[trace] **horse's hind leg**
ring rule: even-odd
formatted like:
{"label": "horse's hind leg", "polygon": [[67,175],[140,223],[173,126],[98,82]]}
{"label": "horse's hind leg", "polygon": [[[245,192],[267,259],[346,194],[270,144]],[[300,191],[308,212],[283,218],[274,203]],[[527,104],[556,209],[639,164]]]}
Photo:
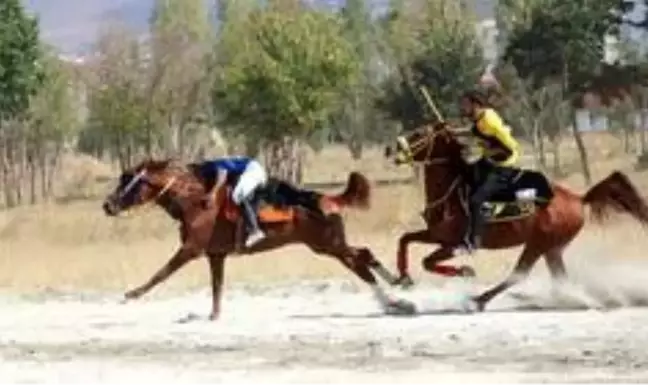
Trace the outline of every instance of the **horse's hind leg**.
{"label": "horse's hind leg", "polygon": [[368,285],[369,285],[382,308],[388,313],[412,314],[416,310],[414,304],[403,300],[397,300],[390,297],[378,283],[370,268],[383,272],[388,280],[394,277],[389,277],[389,273],[380,263],[367,248],[355,248],[348,245],[342,219],[339,215],[332,215],[327,218],[328,227],[323,230],[321,228],[309,232],[310,236],[303,241],[315,253],[328,255],[335,258]]}
{"label": "horse's hind leg", "polygon": [[[346,249],[333,253],[328,253],[334,256],[345,266],[371,287],[375,297],[386,313],[391,314],[412,314],[416,312],[416,308],[414,304],[405,300],[392,298],[378,283],[375,277],[370,270],[371,264],[365,260],[366,256],[362,249],[356,249],[348,246]],[[363,250],[368,251],[368,249]]]}
{"label": "horse's hind leg", "polygon": [[367,265],[370,268],[387,283],[393,285],[398,279],[398,277],[388,270],[379,260],[375,258],[374,254],[367,248],[362,247],[355,249],[356,255],[356,259],[359,263]]}
{"label": "horse's hind leg", "polygon": [[547,266],[552,279],[551,286],[551,290],[552,298],[559,303],[562,302],[568,306],[585,306],[589,308],[600,308],[603,304],[595,298],[591,297],[583,287],[579,285],[574,286],[570,285],[569,290],[564,290],[568,282],[568,278],[563,257],[563,247],[553,249],[544,255]]}
{"label": "horse's hind leg", "polygon": [[531,269],[542,255],[543,252],[527,245],[519,258],[517,263],[512,272],[504,281],[474,298],[478,310],[483,311],[488,302],[489,302],[498,295],[521,281],[527,277]]}
{"label": "horse's hind leg", "polygon": [[393,298],[380,286],[370,268],[374,269],[381,275],[380,271],[385,274],[385,279],[389,281],[394,278],[380,262],[375,259],[370,251],[366,248],[354,248],[344,244],[335,247],[325,246],[319,242],[314,244],[307,243],[307,246],[316,253],[320,254],[324,254],[335,258],[364,282],[371,288],[377,301],[386,313],[395,314],[413,314],[416,310],[415,305],[407,301]]}
{"label": "horse's hind leg", "polygon": [[555,248],[544,254],[545,261],[550,274],[554,281],[558,283],[562,283],[567,280],[567,274],[563,258],[563,248]]}

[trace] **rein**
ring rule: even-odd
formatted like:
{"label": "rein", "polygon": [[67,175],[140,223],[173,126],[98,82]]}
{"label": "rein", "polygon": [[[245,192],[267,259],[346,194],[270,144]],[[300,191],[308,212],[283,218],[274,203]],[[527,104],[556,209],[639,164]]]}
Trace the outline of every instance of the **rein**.
{"label": "rein", "polygon": [[[158,192],[155,197],[147,201],[143,204],[139,206],[141,208],[149,204],[157,201],[165,195],[174,185],[178,178],[177,176],[171,176]],[[151,181],[145,180],[147,174],[146,170],[142,170],[137,174],[119,194],[119,199],[123,199],[135,186],[138,182],[143,180],[148,183],[152,185]]]}
{"label": "rein", "polygon": [[[427,127],[426,127],[424,136],[410,146],[406,139],[402,136],[397,139],[405,152],[404,156],[410,165],[419,164],[427,166],[434,166],[446,164],[449,162],[449,158],[443,158],[429,159],[433,149],[437,136],[446,133],[445,131],[439,132],[433,132]],[[455,190],[458,188],[462,179],[461,175],[458,175],[440,197],[426,203],[425,210],[433,209],[447,201]],[[426,143],[427,145],[427,153],[423,161],[414,161],[413,159],[415,151],[420,151]]]}

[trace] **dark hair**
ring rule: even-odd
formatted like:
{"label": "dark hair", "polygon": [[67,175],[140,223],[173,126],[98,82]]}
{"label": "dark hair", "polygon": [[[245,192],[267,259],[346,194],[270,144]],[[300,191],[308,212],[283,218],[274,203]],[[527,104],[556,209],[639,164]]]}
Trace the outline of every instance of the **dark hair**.
{"label": "dark hair", "polygon": [[462,98],[464,98],[468,100],[472,103],[479,105],[481,107],[488,107],[490,104],[487,97],[484,93],[479,90],[470,90],[465,92],[462,96]]}

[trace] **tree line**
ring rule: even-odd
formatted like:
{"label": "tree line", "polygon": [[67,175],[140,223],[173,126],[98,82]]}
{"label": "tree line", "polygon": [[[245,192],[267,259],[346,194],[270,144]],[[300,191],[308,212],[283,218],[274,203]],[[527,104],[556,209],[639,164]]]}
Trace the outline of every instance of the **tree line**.
{"label": "tree line", "polygon": [[[203,0],[156,0],[146,36],[141,36],[122,24],[102,24],[91,53],[81,62],[65,61],[41,40],[38,20],[26,13],[19,0],[4,0],[0,6],[0,151],[0,206],[9,207],[49,199],[63,152],[85,153],[126,168],[147,156],[171,156],[189,160],[201,159],[213,144],[215,134],[224,137],[228,152],[260,156],[273,174],[298,183],[302,180],[301,164],[305,145],[317,150],[330,143],[344,143],[355,158],[361,158],[365,146],[390,140],[397,134],[434,117],[420,91],[424,85],[447,118],[458,118],[457,99],[464,90],[482,86],[518,134],[535,148],[536,167],[560,172],[558,142],[564,135],[572,135],[579,149],[585,178],[589,181],[588,154],[575,124],[575,111],[583,106],[607,117],[626,139],[628,152],[635,143],[646,146],[645,134],[636,131],[635,121],[648,122],[648,70],[646,50],[631,41],[622,41],[619,61],[604,63],[606,38],[621,36],[623,27],[648,31],[647,17],[638,22],[625,16],[634,3],[616,0],[496,0],[497,56],[493,83],[479,83],[489,64],[484,54],[484,42],[477,26],[479,20],[463,0],[391,0],[385,9],[377,9],[371,0],[347,0],[337,9],[310,2],[295,0],[242,1],[220,0],[208,8]],[[549,165],[547,154],[552,147],[554,163]]]}

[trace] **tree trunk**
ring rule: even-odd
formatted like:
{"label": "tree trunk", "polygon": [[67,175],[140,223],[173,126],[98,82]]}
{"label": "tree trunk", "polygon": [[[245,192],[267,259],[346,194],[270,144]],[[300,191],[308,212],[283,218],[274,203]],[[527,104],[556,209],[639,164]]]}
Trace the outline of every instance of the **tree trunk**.
{"label": "tree trunk", "polygon": [[14,149],[16,144],[12,137],[11,129],[5,122],[5,130],[6,134],[3,153],[4,157],[4,174],[5,198],[5,203],[8,208],[12,208],[17,205],[15,193],[15,188],[16,184],[15,175]]}
{"label": "tree trunk", "polygon": [[5,207],[9,207],[8,196],[9,185],[8,182],[8,166],[6,156],[7,147],[6,134],[6,129],[0,120],[0,192],[2,192],[4,197],[3,201]]}
{"label": "tree trunk", "polygon": [[34,155],[33,157],[31,154],[28,159],[29,188],[29,200],[31,205],[35,205],[38,201],[37,192],[37,169]]}
{"label": "tree trunk", "polygon": [[544,146],[540,128],[538,124],[534,123],[532,131],[532,137],[533,159],[534,162],[533,167],[543,169],[546,165],[545,161]]}
{"label": "tree trunk", "polygon": [[47,193],[46,196],[51,197],[54,193],[54,188],[53,183],[55,179],[56,174],[58,171],[60,158],[62,151],[61,143],[57,143],[55,147],[52,155],[49,159],[48,164],[46,176],[47,180],[46,181],[47,186],[46,189]]}
{"label": "tree trunk", "polygon": [[572,131],[575,143],[578,150],[580,159],[583,176],[586,184],[588,187],[591,183],[592,179],[590,169],[588,156],[586,148],[583,141],[582,136],[579,130],[577,125],[577,121],[575,111],[572,114]]}
{"label": "tree trunk", "polygon": [[363,151],[363,142],[359,138],[353,137],[350,141],[348,145],[350,151],[352,156],[352,159],[357,160],[358,160],[362,159]]}
{"label": "tree trunk", "polygon": [[553,150],[554,154],[553,159],[553,173],[556,177],[560,177],[562,174],[561,160],[561,156],[560,145],[561,139],[560,135],[556,135],[552,138]]}
{"label": "tree trunk", "polygon": [[43,148],[41,152],[39,152],[38,156],[39,166],[41,195],[42,199],[47,199],[49,194],[47,189],[48,185],[47,180],[47,173],[48,169],[47,164],[47,149]]}
{"label": "tree trunk", "polygon": [[280,141],[269,143],[265,148],[264,154],[265,156],[265,165],[270,175],[294,184],[298,185],[302,183],[302,166],[301,141],[296,138],[287,137]]}
{"label": "tree trunk", "polygon": [[639,131],[641,150],[642,154],[646,153],[646,131],[648,128],[648,110],[642,108],[639,113]]}

